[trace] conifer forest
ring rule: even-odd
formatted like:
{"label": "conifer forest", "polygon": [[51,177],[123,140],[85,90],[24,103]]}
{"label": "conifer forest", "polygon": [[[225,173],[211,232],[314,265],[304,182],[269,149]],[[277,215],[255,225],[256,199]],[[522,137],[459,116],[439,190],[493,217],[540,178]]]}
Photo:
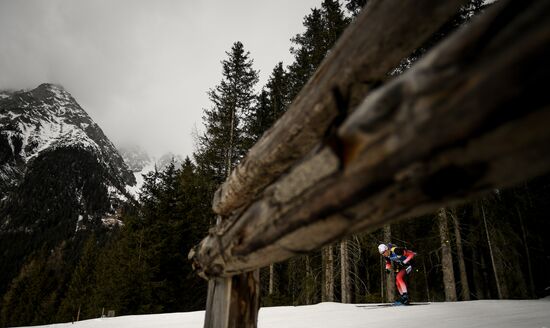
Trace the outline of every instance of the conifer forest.
{"label": "conifer forest", "polygon": [[[57,202],[57,207],[50,213],[53,232],[31,242],[18,235],[0,240],[0,249],[17,248],[0,256],[0,327],[31,325],[95,318],[108,310],[115,310],[117,315],[176,312],[204,310],[208,283],[195,273],[188,258],[189,250],[201,241],[217,221],[211,206],[214,192],[255,143],[279,118],[315,71],[332,46],[368,0],[322,0],[318,7],[311,10],[303,19],[304,31],[292,37],[292,63],[276,63],[265,85],[259,85],[259,74],[254,65],[254,56],[241,41],[235,41],[221,61],[219,82],[207,91],[211,106],[204,110],[201,132],[194,136],[195,152],[180,165],[174,162],[162,169],[147,174],[138,200],[122,205],[119,215],[124,224],[114,229],[89,229],[67,239],[63,226],[55,226],[55,218],[71,211],[71,204],[48,196],[52,191],[28,187],[28,192],[20,192],[20,201],[31,205],[20,209],[0,208],[0,214],[10,212],[12,216],[29,220],[45,205],[40,202]],[[464,203],[454,205],[425,216],[413,217],[353,236],[315,251],[260,269],[261,306],[300,305],[329,301],[347,303],[392,302],[396,296],[393,273],[387,275],[377,245],[388,242],[416,252],[408,282],[410,296],[413,301],[450,301],[492,299],[531,299],[550,296],[550,241],[546,235],[550,229],[550,176],[542,176],[507,189],[497,189]],[[470,0],[457,15],[390,73],[396,76],[402,74],[440,40],[492,5],[480,0]],[[93,171],[99,177],[103,172],[84,154],[77,154],[83,170]],[[101,197],[91,184],[86,198]],[[55,181],[51,172],[35,172]],[[106,200],[98,199],[94,203],[104,207]],[[59,170],[63,173],[64,163],[60,161]],[[89,210],[100,212],[101,208]]]}

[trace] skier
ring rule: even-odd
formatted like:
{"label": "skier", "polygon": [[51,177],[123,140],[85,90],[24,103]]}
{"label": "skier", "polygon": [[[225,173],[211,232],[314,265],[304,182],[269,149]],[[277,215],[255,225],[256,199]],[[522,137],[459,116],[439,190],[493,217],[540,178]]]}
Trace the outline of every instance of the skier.
{"label": "skier", "polygon": [[380,244],[378,247],[379,252],[384,258],[386,262],[385,268],[387,273],[392,272],[389,270],[394,269],[396,273],[396,284],[400,297],[395,301],[395,305],[409,305],[409,298],[406,284],[404,280],[405,275],[410,273],[412,270],[411,261],[416,254],[410,250],[390,244]]}

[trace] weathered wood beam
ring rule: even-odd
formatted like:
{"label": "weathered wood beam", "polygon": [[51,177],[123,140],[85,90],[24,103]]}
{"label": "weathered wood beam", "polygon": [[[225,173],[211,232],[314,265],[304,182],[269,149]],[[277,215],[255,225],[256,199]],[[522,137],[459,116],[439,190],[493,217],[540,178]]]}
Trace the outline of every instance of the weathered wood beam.
{"label": "weathered wood beam", "polygon": [[214,211],[223,216],[227,216],[237,209],[250,203],[257,194],[305,155],[324,137],[336,121],[343,115],[336,98],[346,99],[352,107],[362,100],[372,85],[377,85],[388,78],[388,72],[399,64],[401,60],[417,48],[435,31],[454,14],[465,0],[417,0],[413,1],[391,0],[371,0],[353,24],[346,30],[312,77],[294,100],[285,114],[258,142],[234,170],[226,181],[216,192],[213,202]]}
{"label": "weathered wood beam", "polygon": [[229,323],[229,317],[232,283],[232,279],[230,278],[220,277],[222,278],[213,278],[208,281],[207,302],[206,306],[204,328],[227,328]]}
{"label": "weathered wood beam", "polygon": [[485,191],[510,185],[550,171],[550,98],[547,94],[545,81],[550,74],[550,1],[527,2],[502,0],[481,17],[449,38],[403,75],[373,92],[338,128],[331,145],[321,145],[318,151],[312,152],[289,172],[263,191],[258,199],[240,213],[227,220],[190,253],[196,267],[205,277],[229,276],[314,250],[350,234],[378,227],[387,222],[432,212],[443,206],[462,201]]}
{"label": "weathered wood beam", "polygon": [[230,307],[228,327],[231,328],[252,328],[257,326],[258,312],[260,305],[260,270],[254,270],[252,271],[231,277],[233,286],[232,291]]}
{"label": "weathered wood beam", "polygon": [[257,326],[258,314],[260,303],[260,281],[259,269],[229,277],[220,277],[209,279],[207,301],[205,315],[204,328],[253,328]]}

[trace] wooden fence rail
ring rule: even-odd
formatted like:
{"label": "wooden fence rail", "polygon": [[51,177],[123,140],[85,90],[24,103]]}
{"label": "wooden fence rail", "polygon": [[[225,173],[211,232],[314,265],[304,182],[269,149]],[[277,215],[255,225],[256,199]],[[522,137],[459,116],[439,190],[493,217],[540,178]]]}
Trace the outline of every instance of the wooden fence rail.
{"label": "wooden fence rail", "polygon": [[[400,3],[406,7],[410,1],[372,1],[358,21],[344,37],[295,101],[307,103],[310,114],[289,112],[264,136],[218,192],[214,205],[219,214],[228,215],[189,255],[201,275],[219,283],[210,285],[208,301],[228,310],[241,299],[249,307],[226,311],[216,318],[213,306],[207,307],[205,327],[256,327],[258,301],[254,296],[254,275],[247,272],[296,255],[312,251],[351,234],[378,227],[385,223],[432,212],[440,207],[465,200],[485,191],[510,185],[550,171],[550,99],[545,93],[545,79],[550,75],[550,1],[502,0],[468,26],[448,38],[407,72],[373,91],[336,127],[332,123],[338,112],[333,90],[339,87],[347,97],[352,84],[365,79],[355,79],[360,73],[343,73],[344,78],[335,82],[337,74],[325,81],[322,77],[335,65],[345,72],[347,65],[339,66],[340,62],[355,63],[356,51],[348,55],[343,50],[350,44],[367,42],[359,35],[367,31],[355,31],[367,17],[383,25],[383,19],[368,12],[389,13],[379,8]],[[322,129],[295,122],[298,117],[307,121],[324,117]],[[269,162],[266,170],[255,167],[264,153],[271,162],[283,159],[284,164]],[[447,1],[414,1],[418,3],[446,6]],[[327,138],[324,132],[332,124],[333,133]],[[302,138],[296,129],[301,125],[306,130]],[[296,156],[287,155],[293,147],[298,147]],[[407,13],[408,23],[426,18],[411,18]],[[270,177],[264,179],[256,176],[263,173]],[[231,199],[241,194],[243,201]],[[299,99],[307,96],[322,100]],[[291,128],[284,133],[285,124]],[[339,112],[350,112],[349,107]]]}

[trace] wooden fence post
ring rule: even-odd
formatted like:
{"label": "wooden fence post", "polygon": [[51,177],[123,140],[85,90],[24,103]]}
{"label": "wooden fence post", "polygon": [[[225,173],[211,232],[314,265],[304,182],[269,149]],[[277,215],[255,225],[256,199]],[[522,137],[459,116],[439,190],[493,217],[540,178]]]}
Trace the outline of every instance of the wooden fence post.
{"label": "wooden fence post", "polygon": [[226,328],[228,323],[229,313],[230,294],[232,279],[230,278],[211,278],[208,283],[207,302],[206,306],[204,328]]}
{"label": "wooden fence post", "polygon": [[260,300],[259,269],[253,271],[236,275],[232,277],[224,278],[213,278],[209,280],[206,311],[204,328],[252,328],[257,326],[258,314]]}
{"label": "wooden fence post", "polygon": [[257,326],[258,314],[260,302],[260,280],[259,269],[253,271],[233,276],[232,281],[231,295],[229,311],[229,328],[254,328]]}

